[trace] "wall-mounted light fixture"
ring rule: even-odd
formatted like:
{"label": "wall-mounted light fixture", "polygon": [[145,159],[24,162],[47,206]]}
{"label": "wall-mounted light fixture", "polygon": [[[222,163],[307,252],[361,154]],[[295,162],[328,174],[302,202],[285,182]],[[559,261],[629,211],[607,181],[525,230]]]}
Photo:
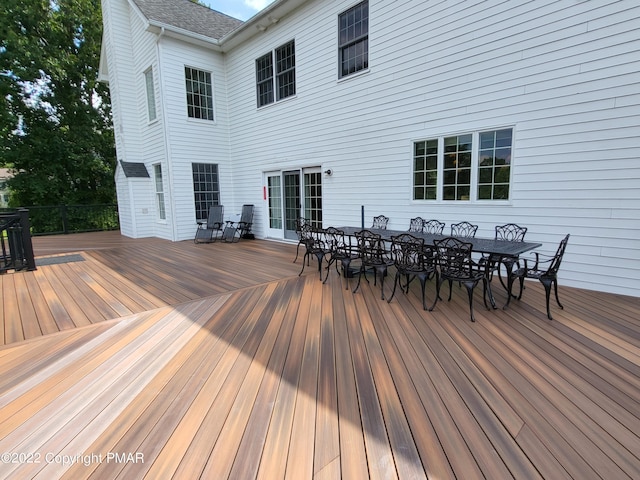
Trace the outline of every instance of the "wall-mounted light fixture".
{"label": "wall-mounted light fixture", "polygon": [[331,176],[332,174],[333,173],[331,169],[328,169],[324,171],[324,174],[328,176]]}

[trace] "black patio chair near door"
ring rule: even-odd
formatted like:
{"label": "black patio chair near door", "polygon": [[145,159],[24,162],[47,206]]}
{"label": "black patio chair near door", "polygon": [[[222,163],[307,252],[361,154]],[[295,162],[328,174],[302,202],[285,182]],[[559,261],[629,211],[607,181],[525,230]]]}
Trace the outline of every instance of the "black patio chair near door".
{"label": "black patio chair near door", "polygon": [[210,243],[214,242],[221,237],[223,232],[225,223],[223,219],[224,207],[221,205],[213,205],[209,207],[207,219],[206,221],[198,221],[198,227],[194,239],[194,243]]}
{"label": "black patio chair near door", "polygon": [[253,239],[252,226],[253,222],[254,210],[254,204],[243,204],[240,219],[237,223],[237,227],[240,238],[247,239]]}
{"label": "black patio chair near door", "polygon": [[483,282],[483,299],[485,306],[489,309],[487,302],[487,278],[481,265],[475,263],[472,259],[472,244],[450,237],[440,240],[434,240],[434,244],[436,249],[436,260],[439,270],[440,277],[436,283],[436,298],[433,305],[429,310],[433,310],[440,296],[440,289],[443,282],[448,280],[449,286],[449,294],[448,301],[450,301],[452,296],[452,283],[455,281],[465,286],[468,294],[470,314],[471,321],[475,323],[475,318],[473,310],[473,298],[474,290],[478,283]]}
{"label": "black patio chair near door", "polygon": [[312,226],[309,220],[302,217],[296,218],[295,227],[295,232],[298,239],[298,243],[296,249],[296,255],[293,261],[295,264],[299,255],[299,249],[302,244],[303,246],[308,239],[304,237],[306,233],[310,232],[310,230],[302,227],[307,226]]}

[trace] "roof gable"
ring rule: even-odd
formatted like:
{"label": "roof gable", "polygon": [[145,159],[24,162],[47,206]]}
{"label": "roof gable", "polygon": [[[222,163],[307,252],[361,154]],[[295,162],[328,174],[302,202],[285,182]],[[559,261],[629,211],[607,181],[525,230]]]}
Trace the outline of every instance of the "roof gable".
{"label": "roof gable", "polygon": [[142,13],[149,21],[172,26],[217,40],[241,26],[244,22],[189,0],[132,0]]}

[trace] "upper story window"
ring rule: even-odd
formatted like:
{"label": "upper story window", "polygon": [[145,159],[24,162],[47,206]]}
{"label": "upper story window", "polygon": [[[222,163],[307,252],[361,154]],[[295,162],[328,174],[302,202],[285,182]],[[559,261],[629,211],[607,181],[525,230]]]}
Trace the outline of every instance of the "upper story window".
{"label": "upper story window", "polygon": [[339,74],[340,78],[368,68],[368,23],[369,19],[368,10],[368,1],[364,1],[346,11],[339,15]]}
{"label": "upper story window", "polygon": [[470,133],[414,142],[413,175],[413,200],[423,200],[469,201],[474,200],[510,200],[510,188],[513,129],[504,129]]}
{"label": "upper story window", "polygon": [[146,90],[146,94],[148,111],[148,117],[149,123],[157,118],[156,108],[155,91],[154,82],[153,69],[149,68],[144,74]]}
{"label": "upper story window", "polygon": [[211,74],[212,73],[188,67],[185,68],[186,91],[187,101],[188,117],[209,120],[214,120],[213,109],[213,94],[212,87]]}
{"label": "upper story window", "polygon": [[270,104],[288,97],[295,95],[296,91],[295,66],[295,42],[292,40],[256,60],[256,72],[257,106],[259,107]]}

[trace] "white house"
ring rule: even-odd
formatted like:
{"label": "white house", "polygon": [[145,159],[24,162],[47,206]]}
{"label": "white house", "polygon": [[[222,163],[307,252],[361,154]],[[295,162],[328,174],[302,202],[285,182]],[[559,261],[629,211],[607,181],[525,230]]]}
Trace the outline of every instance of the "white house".
{"label": "white house", "polygon": [[640,3],[635,0],[445,0],[278,0],[244,23],[186,0],[102,0],[104,27],[101,74],[111,87],[118,162],[116,177],[122,234],[134,237],[156,236],[176,241],[194,238],[197,218],[203,218],[210,204],[223,203],[227,215],[238,213],[243,203],[255,204],[254,232],[257,237],[286,240],[293,235],[294,219],[302,215],[326,226],[360,225],[363,206],[367,225],[378,213],[391,217],[389,228],[406,229],[411,217],[436,218],[449,224],[466,220],[479,225],[478,236],[493,236],[495,224],[516,223],[528,227],[527,240],[543,242],[543,252],[554,252],[564,234],[572,234],[561,272],[561,284],[640,296]]}

